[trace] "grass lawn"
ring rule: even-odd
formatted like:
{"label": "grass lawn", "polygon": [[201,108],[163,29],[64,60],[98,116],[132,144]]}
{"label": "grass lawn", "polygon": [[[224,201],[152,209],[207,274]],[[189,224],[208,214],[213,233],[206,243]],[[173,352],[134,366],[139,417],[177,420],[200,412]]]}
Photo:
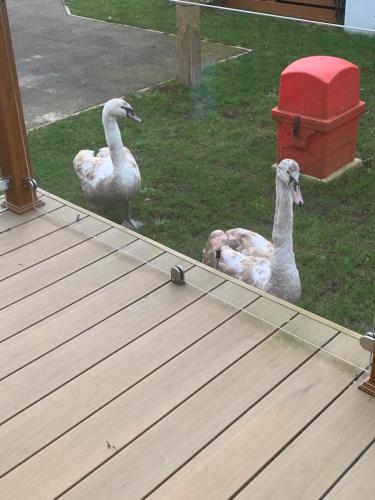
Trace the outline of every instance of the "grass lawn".
{"label": "grass lawn", "polygon": [[[364,159],[364,166],[328,185],[302,181],[305,206],[295,211],[295,252],[304,290],[299,305],[362,333],[371,327],[374,312],[375,222],[374,200],[375,184],[375,57],[375,39],[346,33],[340,30],[244,15],[216,13],[211,11],[202,14],[202,35],[212,40],[250,47],[254,52],[241,58],[205,68],[202,88],[193,92],[172,82],[147,93],[127,96],[143,121],[142,127],[131,123],[122,123],[123,140],[136,156],[142,172],[143,190],[134,202],[135,215],[147,223],[139,232],[199,260],[207,236],[214,228],[246,227],[271,238],[274,204],[274,172],[270,167],[275,155],[275,125],[270,116],[270,110],[277,102],[280,71],[294,60],[308,55],[327,54],[342,57],[360,66],[362,81],[361,97],[367,103],[367,113],[361,118],[357,157]],[[82,206],[87,206],[71,166],[74,155],[81,148],[99,149],[104,142],[99,110],[93,110],[29,133],[36,177],[42,187]],[[74,13],[94,17],[165,31],[174,31],[174,6],[163,0],[71,0],[69,4]],[[117,207],[103,214],[117,221],[124,219],[124,212]]]}

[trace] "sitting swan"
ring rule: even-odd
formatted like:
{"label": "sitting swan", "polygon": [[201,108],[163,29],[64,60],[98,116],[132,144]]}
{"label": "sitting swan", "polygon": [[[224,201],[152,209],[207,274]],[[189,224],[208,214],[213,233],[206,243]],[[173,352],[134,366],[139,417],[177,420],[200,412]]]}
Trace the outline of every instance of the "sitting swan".
{"label": "sitting swan", "polygon": [[73,160],[73,167],[80,181],[83,190],[93,204],[107,204],[126,199],[128,206],[128,217],[124,224],[133,227],[137,227],[137,223],[131,217],[129,199],[139,191],[141,184],[141,178],[138,166],[130,150],[123,146],[121,135],[117,122],[118,117],[127,117],[137,122],[141,122],[140,118],[135,114],[131,105],[123,99],[117,98],[109,100],[104,106],[102,113],[102,122],[108,147],[100,149],[96,156],[92,150],[80,150]]}
{"label": "sitting swan", "polygon": [[204,248],[202,261],[206,264],[245,282],[290,302],[297,302],[301,294],[301,285],[293,250],[293,201],[298,205],[303,205],[303,199],[299,187],[299,166],[293,159],[283,159],[276,168],[276,202],[274,222],[272,236],[273,244],[258,234],[241,228],[231,229],[227,231],[217,230],[212,232]]}

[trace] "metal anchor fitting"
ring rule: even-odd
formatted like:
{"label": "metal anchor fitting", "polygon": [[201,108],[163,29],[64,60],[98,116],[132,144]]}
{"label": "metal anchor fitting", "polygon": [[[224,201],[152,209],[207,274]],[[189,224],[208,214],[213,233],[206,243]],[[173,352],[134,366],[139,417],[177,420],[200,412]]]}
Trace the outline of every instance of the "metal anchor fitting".
{"label": "metal anchor fitting", "polygon": [[28,190],[34,191],[38,188],[36,180],[30,177],[24,177],[23,180],[23,184],[25,189],[30,189]]}
{"label": "metal anchor fitting", "polygon": [[181,285],[185,284],[185,273],[183,268],[181,265],[177,265],[171,268],[171,281],[176,284]]}
{"label": "metal anchor fitting", "polygon": [[11,186],[11,182],[9,178],[0,178],[0,191],[4,191],[4,192],[9,190]]}

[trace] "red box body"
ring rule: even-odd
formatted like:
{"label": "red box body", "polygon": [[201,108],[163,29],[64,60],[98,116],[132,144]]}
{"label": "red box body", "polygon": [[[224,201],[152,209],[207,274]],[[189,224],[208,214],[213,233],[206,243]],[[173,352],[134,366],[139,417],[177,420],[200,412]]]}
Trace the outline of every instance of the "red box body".
{"label": "red box body", "polygon": [[297,60],[286,68],[281,74],[279,100],[278,106],[272,110],[272,116],[277,122],[277,161],[286,158],[294,159],[299,163],[301,172],[319,178],[325,178],[343,166],[354,160],[356,150],[357,128],[359,118],[365,109],[365,103],[360,100],[360,81],[359,68],[346,60],[329,56],[314,56]]}

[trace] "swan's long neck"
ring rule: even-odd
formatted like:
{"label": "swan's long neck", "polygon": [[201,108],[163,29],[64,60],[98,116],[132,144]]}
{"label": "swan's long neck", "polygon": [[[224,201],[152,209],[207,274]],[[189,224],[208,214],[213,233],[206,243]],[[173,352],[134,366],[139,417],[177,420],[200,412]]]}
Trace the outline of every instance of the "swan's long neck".
{"label": "swan's long neck", "polygon": [[112,160],[114,171],[118,168],[123,168],[124,164],[126,164],[126,159],[122,140],[120,130],[117,123],[117,119],[113,115],[109,114],[104,108],[103,112],[102,119],[106,140],[109,148],[110,154]]}
{"label": "swan's long neck", "polygon": [[275,213],[272,237],[274,249],[280,249],[288,253],[293,253],[293,199],[289,187],[283,182],[278,179],[276,181],[276,202]]}
{"label": "swan's long neck", "polygon": [[300,281],[293,250],[293,199],[289,187],[277,178],[276,185],[276,203],[275,214],[272,238],[273,240],[273,253],[271,261],[271,272],[267,290],[272,293],[291,302],[297,301],[300,294]]}

